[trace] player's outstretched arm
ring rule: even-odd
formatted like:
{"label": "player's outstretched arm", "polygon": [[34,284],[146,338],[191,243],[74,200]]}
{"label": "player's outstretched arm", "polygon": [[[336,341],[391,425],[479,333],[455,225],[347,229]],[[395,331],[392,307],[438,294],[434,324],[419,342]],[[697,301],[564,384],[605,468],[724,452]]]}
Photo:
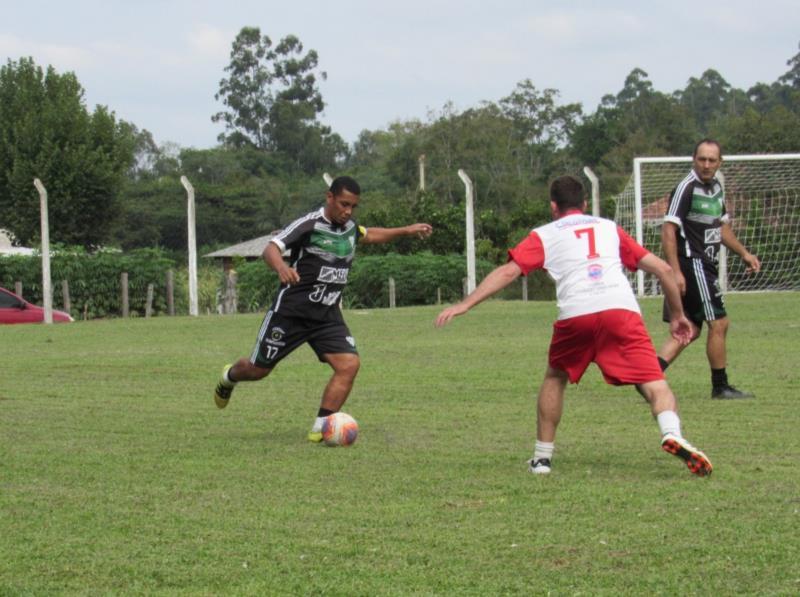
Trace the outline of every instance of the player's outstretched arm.
{"label": "player's outstretched arm", "polygon": [[750,253],[738,239],[732,229],[729,223],[726,222],[721,225],[721,241],[727,248],[739,255],[746,265],[746,273],[758,273],[761,268],[760,260],[754,255]]}
{"label": "player's outstretched arm", "polygon": [[420,239],[427,239],[432,233],[433,229],[431,225],[426,223],[417,223],[406,226],[390,228],[367,227],[367,234],[359,241],[366,244],[378,244],[387,243],[404,236],[414,236]]}
{"label": "player's outstretched arm", "polygon": [[487,275],[474,291],[459,303],[443,310],[438,316],[435,322],[436,327],[442,327],[455,317],[464,314],[476,305],[504,288],[521,275],[522,271],[515,261],[511,261],[497,268]]}

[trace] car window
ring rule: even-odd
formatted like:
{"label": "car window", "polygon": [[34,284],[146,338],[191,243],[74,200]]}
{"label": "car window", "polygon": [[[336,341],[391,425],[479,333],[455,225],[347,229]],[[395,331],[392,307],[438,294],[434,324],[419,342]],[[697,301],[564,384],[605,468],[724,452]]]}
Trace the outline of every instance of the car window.
{"label": "car window", "polygon": [[4,308],[19,307],[20,303],[19,299],[12,295],[0,290],[0,308]]}

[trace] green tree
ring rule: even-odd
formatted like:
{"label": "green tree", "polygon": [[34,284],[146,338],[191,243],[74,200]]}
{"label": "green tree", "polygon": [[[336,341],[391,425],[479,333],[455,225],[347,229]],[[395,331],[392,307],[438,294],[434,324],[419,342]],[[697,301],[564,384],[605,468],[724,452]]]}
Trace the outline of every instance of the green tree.
{"label": "green tree", "polygon": [[317,120],[325,105],[317,83],[318,77],[324,80],[327,73],[318,70],[318,54],[313,50],[305,51],[297,36],[289,35],[274,46],[268,35],[262,35],[258,27],[243,27],[233,42],[229,64],[225,69],[229,77],[221,79],[215,99],[222,101],[226,108],[212,116],[212,121],[225,123],[226,131],[219,135],[219,140],[232,147],[252,146],[258,149],[277,153],[286,158],[292,166],[305,172],[310,173],[333,164],[347,153],[347,146],[341,138]]}
{"label": "green tree", "polygon": [[727,153],[772,153],[795,152],[800,146],[800,114],[792,111],[782,105],[778,105],[763,114],[752,108],[747,109],[742,115],[729,118],[719,123],[718,127],[713,131],[713,135],[718,138]]}
{"label": "green tree", "polygon": [[733,88],[716,70],[708,69],[699,78],[691,77],[684,90],[675,92],[675,96],[678,100],[694,117],[699,129],[703,132],[707,132],[709,126],[715,119],[740,113],[745,109],[748,102],[747,96],[740,90]]}
{"label": "green tree", "polygon": [[608,152],[614,147],[615,141],[620,135],[617,130],[619,126],[615,111],[601,106],[595,113],[587,116],[574,128],[570,137],[570,149],[580,163],[594,168]]}
{"label": "green tree", "polygon": [[779,82],[791,87],[795,90],[800,91],[800,51],[787,61],[787,65],[791,69],[779,78]]}
{"label": "green tree", "polygon": [[29,57],[9,62],[0,69],[0,219],[20,243],[34,243],[40,236],[39,199],[32,182],[35,177],[40,178],[48,189],[50,236],[55,242],[90,247],[99,245],[108,239],[109,225],[115,218],[119,192],[134,161],[135,127],[117,119],[106,107],[97,106],[91,114],[84,104],[84,91],[73,73],[58,74],[51,66],[45,72]]}

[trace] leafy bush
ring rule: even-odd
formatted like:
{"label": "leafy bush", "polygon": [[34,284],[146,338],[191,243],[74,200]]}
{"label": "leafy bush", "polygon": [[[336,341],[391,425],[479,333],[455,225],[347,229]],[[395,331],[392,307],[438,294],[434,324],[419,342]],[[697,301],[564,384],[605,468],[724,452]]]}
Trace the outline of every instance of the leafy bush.
{"label": "leafy bush", "polygon": [[[51,258],[51,275],[55,308],[62,308],[61,281],[68,280],[71,302],[71,315],[77,319],[111,317],[121,315],[120,273],[128,272],[130,316],[144,316],[148,283],[154,285],[153,315],[167,314],[166,271],[174,269],[174,301],[176,314],[187,314],[189,310],[188,274],[186,265],[176,269],[174,261],[158,249],[140,249],[125,254],[113,251],[86,252],[83,248],[56,249]],[[413,254],[362,255],[355,260],[343,298],[347,308],[380,308],[389,306],[389,277],[395,280],[397,306],[435,304],[439,297],[444,304],[461,300],[467,263],[462,255],[435,255],[429,252]],[[237,276],[238,312],[253,312],[263,310],[272,302],[279,287],[278,276],[260,260],[250,261],[239,259],[233,263]],[[37,256],[2,256],[0,260],[0,286],[13,290],[16,281],[21,281],[26,300],[39,304],[43,302],[41,284],[41,258]],[[224,288],[224,274],[219,266],[200,263],[198,267],[198,306],[200,314],[215,313]],[[542,271],[529,276],[529,299],[553,299],[553,288]],[[476,274],[479,281],[494,268],[490,261],[477,259]],[[501,298],[518,299],[522,295],[517,282],[500,294]]]}
{"label": "leafy bush", "polygon": [[237,275],[238,309],[241,312],[252,312],[262,310],[271,303],[280,285],[278,275],[261,260],[249,261],[242,261],[234,264]]}
{"label": "leafy bush", "polygon": [[[121,273],[128,272],[129,304],[131,316],[143,315],[145,311],[147,287],[151,282],[154,286],[153,314],[165,313],[167,309],[166,284],[166,271],[174,267],[174,262],[165,257],[159,249],[140,249],[124,254],[117,251],[99,251],[91,253],[80,247],[56,248],[51,255],[51,276],[55,307],[61,307],[61,280],[68,280],[71,305],[71,315],[76,318],[94,318],[120,315],[122,310],[121,291]],[[13,291],[16,280],[21,282],[26,300],[41,305],[43,301],[41,256],[5,256],[0,259],[0,285]]]}
{"label": "leafy bush", "polygon": [[[205,264],[200,261],[197,269],[198,285],[198,314],[208,314],[216,312],[217,306],[217,294],[224,285],[224,278],[222,270],[219,265]],[[175,271],[175,286],[174,290],[175,310],[176,314],[189,314],[188,266],[184,265]]]}

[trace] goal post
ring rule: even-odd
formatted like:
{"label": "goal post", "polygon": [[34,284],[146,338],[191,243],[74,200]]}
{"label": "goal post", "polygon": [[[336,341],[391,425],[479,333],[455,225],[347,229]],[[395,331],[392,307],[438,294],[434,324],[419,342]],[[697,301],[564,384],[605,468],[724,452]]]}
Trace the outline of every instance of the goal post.
{"label": "goal post", "polygon": [[[792,154],[725,155],[718,176],[723,185],[731,226],[738,238],[749,251],[758,256],[762,264],[761,273],[746,275],[744,265],[737,255],[724,252],[720,254],[720,284],[723,291],[800,290],[800,152]],[[676,157],[640,157],[633,160],[633,173],[624,190],[616,198],[615,221],[635,237],[638,242],[657,255],[663,256],[661,248],[661,228],[672,190],[688,173],[692,166],[692,158],[688,156]],[[635,275],[635,286],[638,296],[661,294],[658,279],[639,270]]]}

